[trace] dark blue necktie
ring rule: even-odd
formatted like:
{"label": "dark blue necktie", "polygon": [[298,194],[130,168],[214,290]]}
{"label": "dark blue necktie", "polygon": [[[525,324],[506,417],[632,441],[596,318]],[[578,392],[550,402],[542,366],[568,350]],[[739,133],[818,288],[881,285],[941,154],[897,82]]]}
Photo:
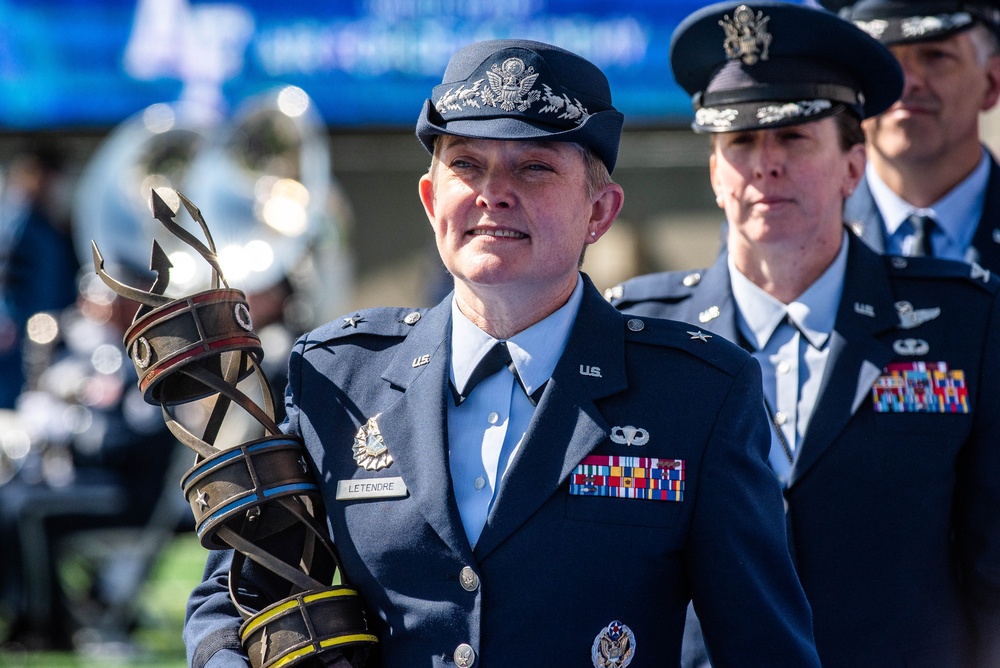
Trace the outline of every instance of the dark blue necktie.
{"label": "dark blue necktie", "polygon": [[916,214],[912,214],[907,219],[913,230],[913,242],[910,254],[912,256],[932,256],[934,255],[931,239],[935,224],[934,219],[928,216]]}

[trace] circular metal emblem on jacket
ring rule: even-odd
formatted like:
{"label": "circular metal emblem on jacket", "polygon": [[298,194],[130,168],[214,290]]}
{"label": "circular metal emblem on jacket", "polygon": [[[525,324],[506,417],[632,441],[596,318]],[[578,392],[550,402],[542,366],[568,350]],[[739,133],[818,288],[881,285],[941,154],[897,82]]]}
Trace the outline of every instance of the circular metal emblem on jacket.
{"label": "circular metal emblem on jacket", "polygon": [[475,661],[475,652],[471,646],[465,643],[461,643],[455,650],[453,654],[454,664],[460,668],[468,668],[472,666]]}
{"label": "circular metal emblem on jacket", "polygon": [[634,656],[636,644],[634,635],[630,628],[619,621],[615,620],[602,630],[595,639],[592,649],[592,659],[594,668],[624,668],[630,664]]}

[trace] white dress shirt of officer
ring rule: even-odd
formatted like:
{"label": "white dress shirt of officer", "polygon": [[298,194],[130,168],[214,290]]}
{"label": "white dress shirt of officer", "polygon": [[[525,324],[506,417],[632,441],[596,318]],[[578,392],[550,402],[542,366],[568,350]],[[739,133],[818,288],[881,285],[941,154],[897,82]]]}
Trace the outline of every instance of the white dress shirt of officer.
{"label": "white dress shirt of officer", "polygon": [[[904,87],[900,97],[888,110],[862,123],[867,139],[868,164],[864,179],[845,205],[845,218],[867,243],[879,252],[907,256],[929,254],[944,258],[977,263],[989,269],[1000,270],[1000,167],[983,143],[980,127],[982,114],[994,108],[1000,96],[1000,4],[994,0],[966,2],[955,0],[927,0],[919,3],[894,0],[862,0],[841,10],[841,14],[890,48],[904,72]],[[929,218],[933,223],[920,223],[919,218]],[[915,225],[928,228],[921,233]]]}
{"label": "white dress shirt of officer", "polygon": [[[604,236],[623,206],[623,191],[612,179],[623,118],[612,106],[608,81],[595,65],[560,48],[522,39],[474,43],[457,51],[420,115],[416,135],[433,156],[429,172],[419,179],[419,195],[456,290],[434,309],[368,308],[303,335],[291,355],[285,430],[303,437],[318,476],[345,577],[366,602],[368,622],[380,640],[372,665],[406,668],[426,666],[592,665],[596,668],[659,666],[678,662],[687,602],[694,597],[706,615],[706,636],[723,665],[818,667],[808,606],[788,554],[779,486],[765,463],[769,442],[757,363],[736,346],[682,323],[626,317],[608,304],[580,269],[584,250]],[[229,553],[211,554],[203,583],[192,593],[184,631],[191,665],[213,667],[246,665],[235,638],[240,623],[226,592]],[[251,564],[242,572],[240,598],[251,609],[267,603],[270,584]],[[510,357],[473,386],[479,362],[503,341]]]}

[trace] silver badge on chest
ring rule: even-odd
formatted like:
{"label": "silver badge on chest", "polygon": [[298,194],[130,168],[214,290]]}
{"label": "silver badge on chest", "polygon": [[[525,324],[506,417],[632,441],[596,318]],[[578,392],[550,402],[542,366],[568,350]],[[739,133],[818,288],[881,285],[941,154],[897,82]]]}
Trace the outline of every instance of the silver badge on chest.
{"label": "silver badge on chest", "polygon": [[360,427],[355,436],[353,451],[355,460],[359,466],[367,470],[380,470],[389,466],[393,463],[393,458],[387,447],[376,420],[377,415],[368,420],[366,424]]}
{"label": "silver badge on chest", "polygon": [[594,668],[624,668],[630,664],[633,658],[636,647],[635,636],[629,627],[616,620],[602,630],[595,639],[592,648],[592,660]]}

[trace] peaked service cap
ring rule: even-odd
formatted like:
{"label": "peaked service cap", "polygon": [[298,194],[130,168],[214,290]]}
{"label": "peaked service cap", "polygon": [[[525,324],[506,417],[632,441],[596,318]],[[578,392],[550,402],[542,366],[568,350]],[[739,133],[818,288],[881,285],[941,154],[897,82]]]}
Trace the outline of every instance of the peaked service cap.
{"label": "peaked service cap", "polygon": [[893,45],[945,39],[969,29],[978,24],[985,25],[1000,38],[1000,2],[995,1],[963,2],[956,0],[922,0],[914,1],[892,0],[862,0],[839,10],[841,15],[886,45]]}
{"label": "peaked service cap", "polygon": [[902,70],[888,48],[849,22],[824,9],[773,1],[748,3],[724,2],[701,8],[684,19],[673,34],[669,58],[676,81],[691,95],[696,115],[692,128],[697,132],[722,132],[776,128],[817,120],[848,109],[862,119],[881,113],[901,95],[903,84]]}
{"label": "peaked service cap", "polygon": [[434,136],[449,135],[482,139],[575,142],[592,149],[612,172],[617,158],[624,116],[613,107],[608,80],[598,67],[579,55],[552,45],[521,39],[479,41],[459,49],[450,60],[442,80],[425,102],[416,126],[416,134],[428,152],[433,152]]}

